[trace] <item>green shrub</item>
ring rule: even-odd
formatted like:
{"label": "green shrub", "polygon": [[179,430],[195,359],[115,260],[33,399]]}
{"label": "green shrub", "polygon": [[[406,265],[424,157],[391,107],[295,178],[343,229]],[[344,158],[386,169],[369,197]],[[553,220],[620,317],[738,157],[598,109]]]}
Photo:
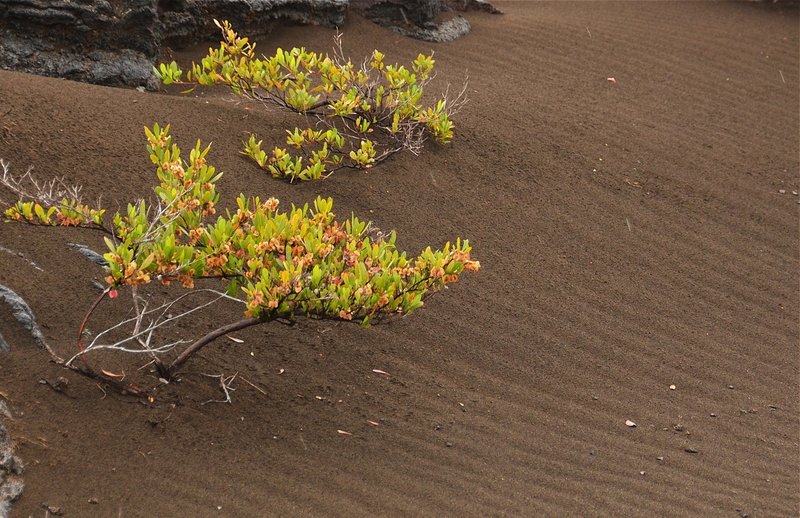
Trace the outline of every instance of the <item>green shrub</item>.
{"label": "green shrub", "polygon": [[[109,219],[103,209],[87,207],[77,196],[78,190],[47,191],[34,182],[34,192],[25,192],[21,182],[5,174],[0,180],[22,197],[18,202],[4,211],[5,219],[39,225],[88,227],[105,232],[108,250],[104,255],[107,287],[90,309],[78,333],[81,337],[96,307],[106,297],[115,298],[122,288],[133,290],[135,316],[127,321],[134,327],[129,337],[109,343],[105,341],[106,331],[95,334],[90,344],[79,340],[77,353],[69,359],[55,358],[59,363],[94,376],[108,378],[111,373],[91,367],[84,357],[92,351],[109,350],[149,354],[164,378],[170,379],[189,357],[221,335],[238,329],[273,321],[292,321],[298,317],[352,321],[367,325],[388,316],[410,313],[422,306],[425,297],[447,283],[455,282],[462,272],[479,270],[479,263],[471,259],[469,243],[460,239],[436,251],[429,247],[413,258],[395,248],[395,233],[377,234],[370,224],[354,216],[342,222],[333,217],[333,200],[318,197],[313,204],[280,212],[278,199],[238,196],[236,210],[216,217],[216,184],[222,175],[205,161],[210,148],[201,146],[199,140],[185,163],[167,128],[157,126],[146,130],[149,152],[159,180],[156,205],[140,199]],[[167,316],[170,304],[154,309],[137,304],[136,287],[156,283],[167,284],[178,283],[191,291],[202,278],[224,282],[224,292],[205,288],[201,291],[217,293],[217,300],[233,299],[245,305],[243,319],[215,329],[194,342],[154,343],[154,334],[161,326],[179,317]],[[163,358],[185,343],[190,344],[168,362]],[[178,315],[191,318],[192,310]]]}
{"label": "green shrub", "polygon": [[257,57],[254,44],[234,31],[229,23],[215,21],[222,31],[223,39],[218,50],[211,49],[199,64],[193,64],[182,82],[183,72],[176,63],[162,64],[153,70],[164,84],[225,85],[238,95],[269,105],[273,105],[315,118],[322,129],[311,128],[288,130],[287,146],[265,150],[256,136],[252,135],[244,144],[243,152],[274,177],[295,180],[316,180],[343,168],[367,169],[402,150],[418,153],[429,136],[441,143],[448,143],[454,137],[454,125],[450,117],[465,103],[466,85],[453,100],[446,94],[429,106],[423,103],[424,90],[432,78],[435,62],[432,55],[419,54],[409,68],[396,64],[385,64],[384,54],[375,50],[371,57],[358,66],[343,57],[339,36],[333,57],[297,48],[289,50],[277,49],[274,55]]}

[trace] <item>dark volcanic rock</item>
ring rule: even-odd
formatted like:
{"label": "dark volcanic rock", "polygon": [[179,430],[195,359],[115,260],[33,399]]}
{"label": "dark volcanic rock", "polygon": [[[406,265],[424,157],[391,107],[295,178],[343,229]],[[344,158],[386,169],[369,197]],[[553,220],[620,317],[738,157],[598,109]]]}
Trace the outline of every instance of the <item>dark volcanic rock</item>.
{"label": "dark volcanic rock", "polygon": [[230,20],[240,31],[256,34],[268,32],[277,20],[331,26],[342,25],[348,0],[59,0],[2,0],[0,4],[0,68],[10,69],[107,85],[147,86],[154,89],[157,85],[152,69],[164,43],[176,47],[216,36],[213,18]]}
{"label": "dark volcanic rock", "polygon": [[344,23],[348,0],[230,0],[224,1],[202,0],[159,0],[158,5],[158,14],[161,26],[163,44],[173,47],[179,47],[203,40],[213,39],[218,36],[220,30],[213,24],[213,19],[230,21],[238,32],[252,35],[267,34],[277,21],[333,27],[338,27]]}
{"label": "dark volcanic rock", "polygon": [[151,66],[159,51],[159,30],[154,0],[110,1],[100,0],[4,0],[0,5],[0,67],[103,84],[120,85],[145,85],[152,80]]}
{"label": "dark volcanic rock", "polygon": [[407,36],[427,41],[442,42],[451,41],[469,32],[471,27],[468,21],[461,16],[447,16],[442,14],[457,10],[463,11],[472,10],[481,10],[492,13],[501,13],[486,0],[351,0],[351,5],[376,23]]}
{"label": "dark volcanic rock", "polygon": [[389,20],[422,27],[433,22],[439,14],[448,9],[447,3],[443,0],[351,0],[351,6],[364,12],[369,18],[379,22]]}
{"label": "dark volcanic rock", "polygon": [[24,470],[23,465],[19,458],[13,454],[13,445],[3,424],[3,419],[11,416],[4,401],[0,398],[0,517],[4,517],[8,514],[10,505],[23,493],[24,485],[21,476]]}
{"label": "dark volcanic rock", "polygon": [[218,30],[213,23],[214,19],[230,21],[239,32],[251,35],[265,34],[278,22],[340,26],[344,21],[347,10],[351,6],[383,25],[409,36],[432,41],[449,41],[469,31],[469,22],[460,16],[441,19],[442,13],[452,10],[480,9],[496,12],[485,0],[129,0],[0,0],[0,68],[9,69],[106,85],[144,86],[155,89],[158,84],[151,70],[164,46],[176,48],[217,38]]}
{"label": "dark volcanic rock", "polygon": [[[29,305],[16,293],[6,286],[0,285],[0,303],[4,302],[9,305],[13,317],[31,334],[38,346],[47,348],[45,338],[41,330]],[[8,348],[7,343],[4,347]]]}

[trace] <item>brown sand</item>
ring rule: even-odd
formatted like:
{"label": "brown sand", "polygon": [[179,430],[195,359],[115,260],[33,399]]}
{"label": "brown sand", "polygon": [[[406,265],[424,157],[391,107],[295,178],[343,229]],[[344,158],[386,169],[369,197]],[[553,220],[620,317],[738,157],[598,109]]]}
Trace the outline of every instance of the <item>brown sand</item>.
{"label": "brown sand", "polygon": [[[25,493],[15,506],[14,516],[43,516],[42,502],[62,507],[67,516],[554,515],[796,516],[800,508],[798,374],[798,196],[798,10],[747,3],[539,3],[503,2],[504,17],[470,13],[473,33],[451,44],[435,45],[441,87],[469,72],[471,102],[457,118],[458,138],[448,147],[429,146],[420,157],[403,155],[366,174],[341,172],[326,181],[293,186],[271,180],[238,154],[240,138],[251,129],[276,142],[294,118],[233,103],[225,92],[187,96],[146,94],[0,72],[0,105],[10,107],[11,134],[0,143],[0,156],[13,161],[18,173],[31,164],[40,177],[64,174],[113,207],[149,192],[154,176],[144,152],[142,126],[169,120],[179,144],[213,140],[211,161],[227,173],[219,185],[227,203],[239,191],[279,196],[284,204],[305,202],[318,193],[334,196],[340,216],[355,212],[399,233],[401,246],[411,251],[461,235],[470,239],[484,269],[436,297],[419,314],[368,330],[318,323],[252,329],[239,334],[245,344],[218,343],[190,365],[184,378],[152,406],[130,402],[53,366],[1,309],[0,328],[15,350],[0,363],[0,391],[11,400],[16,417],[7,423],[27,464]],[[0,252],[0,282],[17,290],[33,306],[51,343],[68,350],[80,318],[96,293],[89,282],[101,275],[64,244],[77,241],[101,248],[99,237],[91,233],[1,225],[0,245],[25,253],[25,258]],[[354,18],[343,28],[347,53],[361,57],[378,44],[399,62],[431,48]],[[263,50],[277,45],[329,49],[332,31],[291,27],[261,40]],[[237,373],[267,393],[238,380],[233,404],[199,404],[220,394],[210,374]],[[68,377],[68,398],[37,380]],[[184,330],[195,337],[208,323],[200,321]]]}

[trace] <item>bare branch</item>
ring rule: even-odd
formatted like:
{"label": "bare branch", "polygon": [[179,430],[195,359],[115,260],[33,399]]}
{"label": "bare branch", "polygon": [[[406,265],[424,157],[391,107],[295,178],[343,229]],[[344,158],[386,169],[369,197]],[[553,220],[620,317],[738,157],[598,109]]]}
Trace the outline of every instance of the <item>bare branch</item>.
{"label": "bare branch", "polygon": [[0,184],[6,187],[22,199],[28,199],[36,201],[45,206],[60,206],[63,199],[69,199],[82,203],[81,192],[83,186],[69,185],[65,182],[65,177],[57,177],[45,182],[37,181],[32,174],[33,167],[29,167],[23,175],[15,178],[10,172],[10,163],[0,158],[0,167],[2,171],[0,178]]}
{"label": "bare branch", "polygon": [[[185,340],[180,340],[155,347],[151,345],[153,335],[156,330],[214,304],[223,299],[244,303],[239,299],[213,289],[204,288],[195,290],[185,293],[171,301],[149,310],[146,304],[141,308],[135,307],[135,316],[122,321],[113,326],[98,333],[88,345],[65,362],[65,366],[71,366],[74,361],[90,352],[101,350],[111,350],[129,353],[148,354],[155,358],[157,354],[162,354],[191,341]],[[201,293],[211,293],[218,296],[208,301],[184,311],[176,315],[169,315],[170,309],[186,298]],[[112,343],[101,343],[100,340],[112,332],[132,323],[134,328],[130,335],[125,338]],[[126,345],[132,342],[137,343],[139,347],[133,348]],[[143,327],[143,322],[146,318],[150,320]]]}
{"label": "bare branch", "polygon": [[230,392],[237,390],[231,386],[231,385],[238,375],[238,372],[233,375],[227,377],[223,374],[215,375],[204,374],[205,376],[219,379],[220,388],[223,392],[225,396],[225,400],[209,400],[200,404],[203,405],[210,403],[232,403]]}

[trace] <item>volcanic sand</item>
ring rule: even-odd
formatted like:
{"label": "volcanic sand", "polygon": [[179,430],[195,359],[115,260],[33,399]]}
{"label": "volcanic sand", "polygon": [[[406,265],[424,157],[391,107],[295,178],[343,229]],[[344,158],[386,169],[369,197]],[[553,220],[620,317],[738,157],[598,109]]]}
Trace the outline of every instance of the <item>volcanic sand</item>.
{"label": "volcanic sand", "polygon": [[[791,516],[800,510],[800,471],[798,387],[798,112],[798,10],[791,7],[746,3],[568,3],[498,2],[505,15],[467,14],[474,31],[456,42],[435,45],[406,39],[353,16],[343,28],[345,52],[357,59],[377,46],[402,63],[434,48],[438,72],[433,91],[469,78],[470,103],[456,116],[457,136],[451,146],[428,145],[420,156],[401,154],[369,172],[339,172],[325,181],[292,185],[272,179],[239,154],[241,140],[250,131],[275,144],[299,118],[240,101],[225,91],[145,93],[0,72],[0,122],[7,127],[0,151],[19,174],[31,165],[40,179],[62,174],[113,209],[150,192],[156,178],[145,151],[142,126],[170,122],[175,141],[187,149],[198,138],[213,144],[209,160],[226,174],[217,186],[227,207],[239,192],[278,196],[285,207],[332,195],[337,215],[357,214],[399,234],[399,246],[411,252],[461,236],[470,239],[482,269],[434,297],[419,313],[368,329],[316,321],[258,327],[236,334],[244,343],[220,340],[188,364],[181,383],[161,387],[154,403],[142,404],[54,366],[2,307],[0,328],[14,350],[0,362],[0,391],[14,411],[7,424],[26,466],[24,493],[11,514],[43,516],[42,502],[62,508],[66,516],[597,515]],[[44,229],[8,224],[0,226],[0,248],[0,282],[27,298],[53,347],[71,352],[78,323],[94,298],[101,271],[65,245],[76,241],[103,250],[101,237],[89,231]],[[330,50],[334,31],[296,26],[259,39],[262,52],[279,46]],[[189,338],[237,317],[237,308],[221,309],[178,329]],[[214,374],[235,375],[231,404],[201,404],[223,396]],[[124,317],[129,300],[124,292],[96,325]],[[115,367],[157,384],[137,358]],[[64,394],[39,381],[69,380]],[[200,50],[177,55],[184,60],[200,56]]]}

